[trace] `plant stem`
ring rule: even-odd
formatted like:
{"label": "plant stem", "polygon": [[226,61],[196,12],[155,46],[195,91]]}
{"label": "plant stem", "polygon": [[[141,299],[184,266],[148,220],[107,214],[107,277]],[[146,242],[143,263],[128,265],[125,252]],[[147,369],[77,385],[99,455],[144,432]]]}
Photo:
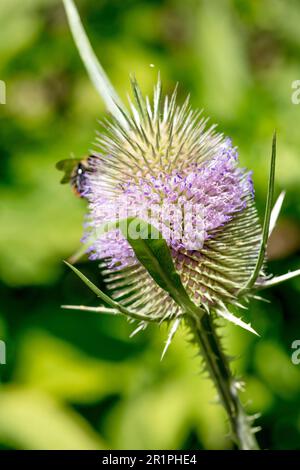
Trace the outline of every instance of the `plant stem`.
{"label": "plant stem", "polygon": [[187,321],[192,331],[194,340],[198,345],[204,358],[206,366],[215,385],[222,403],[228,415],[234,440],[239,449],[244,450],[258,450],[259,448],[255,438],[254,433],[251,427],[251,420],[246,414],[239,399],[237,390],[236,381],[232,374],[229,366],[228,359],[222,350],[219,339],[217,335],[210,315],[206,314],[199,320],[194,317],[189,316]]}

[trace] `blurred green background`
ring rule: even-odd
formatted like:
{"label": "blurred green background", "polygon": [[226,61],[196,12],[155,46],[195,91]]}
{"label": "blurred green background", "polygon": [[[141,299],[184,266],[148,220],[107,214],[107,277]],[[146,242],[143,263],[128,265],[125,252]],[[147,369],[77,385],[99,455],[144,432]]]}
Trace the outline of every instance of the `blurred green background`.
{"label": "blurred green background", "polygon": [[[0,4],[0,77],[7,85],[7,105],[0,105],[0,337],[7,345],[7,365],[0,365],[0,449],[99,449],[104,448],[229,449],[228,428],[222,408],[214,403],[216,393],[208,380],[200,375],[200,364],[195,350],[187,343],[184,330],[179,333],[162,363],[160,357],[167,330],[153,327],[130,340],[131,326],[122,318],[110,318],[90,313],[61,310],[60,305],[65,303],[94,305],[94,295],[61,263],[79,247],[85,208],[85,202],[75,198],[69,188],[58,184],[61,176],[55,169],[55,163],[73,153],[79,158],[91,148],[98,119],[105,113],[104,107],[89,81],[72,40],[60,0],[2,0]],[[202,108],[239,147],[242,164],[253,169],[258,209],[263,214],[272,132],[278,129],[278,163],[276,195],[284,188],[287,195],[278,227],[269,246],[270,271],[277,274],[300,267],[300,107],[291,103],[292,82],[300,78],[300,0],[255,0],[77,0],[77,5],[94,47],[111,79],[124,99],[129,88],[129,73],[135,73],[145,92],[150,93],[160,69],[166,93],[179,81],[180,101],[190,92],[193,105]],[[244,315],[262,336],[257,338],[235,327],[226,327],[226,343],[229,353],[239,355],[232,368],[246,380],[246,392],[241,396],[249,413],[263,413],[256,423],[263,427],[257,438],[264,449],[300,449],[300,367],[291,363],[291,343],[300,337],[300,278],[268,291],[266,297],[271,303],[254,302]],[[80,268],[96,282],[100,282],[95,263],[81,263]]]}

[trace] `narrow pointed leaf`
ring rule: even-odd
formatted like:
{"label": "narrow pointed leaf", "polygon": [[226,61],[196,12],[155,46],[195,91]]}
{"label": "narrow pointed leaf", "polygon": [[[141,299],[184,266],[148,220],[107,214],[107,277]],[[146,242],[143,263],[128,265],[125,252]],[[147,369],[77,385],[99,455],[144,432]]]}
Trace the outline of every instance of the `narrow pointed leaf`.
{"label": "narrow pointed leaf", "polygon": [[[94,284],[82,273],[76,268],[72,265],[65,261],[65,264],[70,267],[79,278],[100,298],[111,307],[121,313],[130,317],[138,320],[142,320],[151,321],[152,318],[142,314],[133,311],[128,309],[112,299],[102,291]],[[70,308],[71,306],[67,307]]]}
{"label": "narrow pointed leaf", "polygon": [[122,115],[118,107],[122,108],[126,112],[125,108],[122,102],[102,67],[97,58],[92,48],[84,29],[76,7],[73,0],[63,0],[64,5],[72,34],[82,60],[93,84],[105,103],[107,108],[122,124],[126,126],[126,121]]}
{"label": "narrow pointed leaf", "polygon": [[[125,222],[121,220],[119,227],[133,249],[137,258],[146,269],[158,285],[167,292],[174,300],[178,304],[186,311],[194,315],[201,316],[201,311],[191,300],[182,283],[179,275],[175,269],[169,247],[159,231],[152,225],[138,218],[128,218]],[[132,230],[132,223],[136,230]]]}
{"label": "narrow pointed leaf", "polygon": [[244,287],[240,290],[239,294],[244,291],[250,289],[255,283],[258,277],[264,262],[266,249],[269,233],[270,222],[271,216],[271,208],[273,199],[274,191],[275,170],[276,156],[276,133],[274,133],[272,144],[272,149],[268,189],[264,220],[262,234],[261,246],[259,251],[257,260],[256,265],[252,274],[247,282]]}

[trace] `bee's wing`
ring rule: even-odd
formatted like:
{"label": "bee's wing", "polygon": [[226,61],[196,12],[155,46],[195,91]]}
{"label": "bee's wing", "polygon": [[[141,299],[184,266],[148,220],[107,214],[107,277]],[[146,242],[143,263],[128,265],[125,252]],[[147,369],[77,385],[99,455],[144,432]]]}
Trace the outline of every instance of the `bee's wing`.
{"label": "bee's wing", "polygon": [[65,159],[60,161],[56,163],[56,168],[61,171],[64,171],[65,173],[63,177],[60,182],[62,184],[69,183],[72,176],[72,173],[74,169],[81,161],[80,159],[70,158],[72,159]]}

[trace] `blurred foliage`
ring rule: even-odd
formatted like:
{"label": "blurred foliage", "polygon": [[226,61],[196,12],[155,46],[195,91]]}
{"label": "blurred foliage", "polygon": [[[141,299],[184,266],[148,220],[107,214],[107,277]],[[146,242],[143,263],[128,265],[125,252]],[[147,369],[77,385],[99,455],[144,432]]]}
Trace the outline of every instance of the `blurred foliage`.
{"label": "blurred foliage", "polygon": [[[3,0],[0,4],[0,77],[7,85],[7,105],[0,105],[0,296],[0,337],[7,343],[7,365],[0,365],[0,447],[21,449],[180,448],[230,448],[223,409],[215,403],[215,392],[207,378],[199,376],[200,364],[183,331],[179,333],[163,361],[159,361],[166,330],[152,327],[138,337],[128,338],[132,328],[124,319],[103,317],[87,313],[60,310],[62,303],[94,303],[94,297],[60,262],[77,249],[81,235],[85,204],[59,183],[60,176],[54,166],[57,161],[73,153],[79,157],[88,151],[105,108],[89,82],[71,38],[62,6],[58,0]],[[287,195],[280,222],[269,247],[271,272],[280,273],[300,266],[300,140],[299,125],[300,107],[291,103],[292,82],[300,78],[300,0],[268,0],[259,2],[239,0],[77,0],[77,4],[94,47],[110,77],[124,99],[129,86],[128,74],[133,71],[146,92],[150,93],[159,69],[167,92],[180,82],[180,100],[190,91],[193,105],[201,107],[239,147],[242,164],[253,169],[259,212],[263,210],[272,131],[278,129],[278,157],[277,190],[286,189]],[[245,378],[246,390],[242,397],[250,413],[262,412],[257,422],[263,429],[257,436],[263,449],[300,449],[300,367],[291,363],[291,342],[300,337],[299,320],[300,278],[272,290],[265,295],[272,303],[255,302],[245,314],[262,336],[258,339],[236,328],[226,326],[224,333],[227,350],[238,357],[232,367]],[[85,263],[79,268],[100,283],[95,263]]]}

